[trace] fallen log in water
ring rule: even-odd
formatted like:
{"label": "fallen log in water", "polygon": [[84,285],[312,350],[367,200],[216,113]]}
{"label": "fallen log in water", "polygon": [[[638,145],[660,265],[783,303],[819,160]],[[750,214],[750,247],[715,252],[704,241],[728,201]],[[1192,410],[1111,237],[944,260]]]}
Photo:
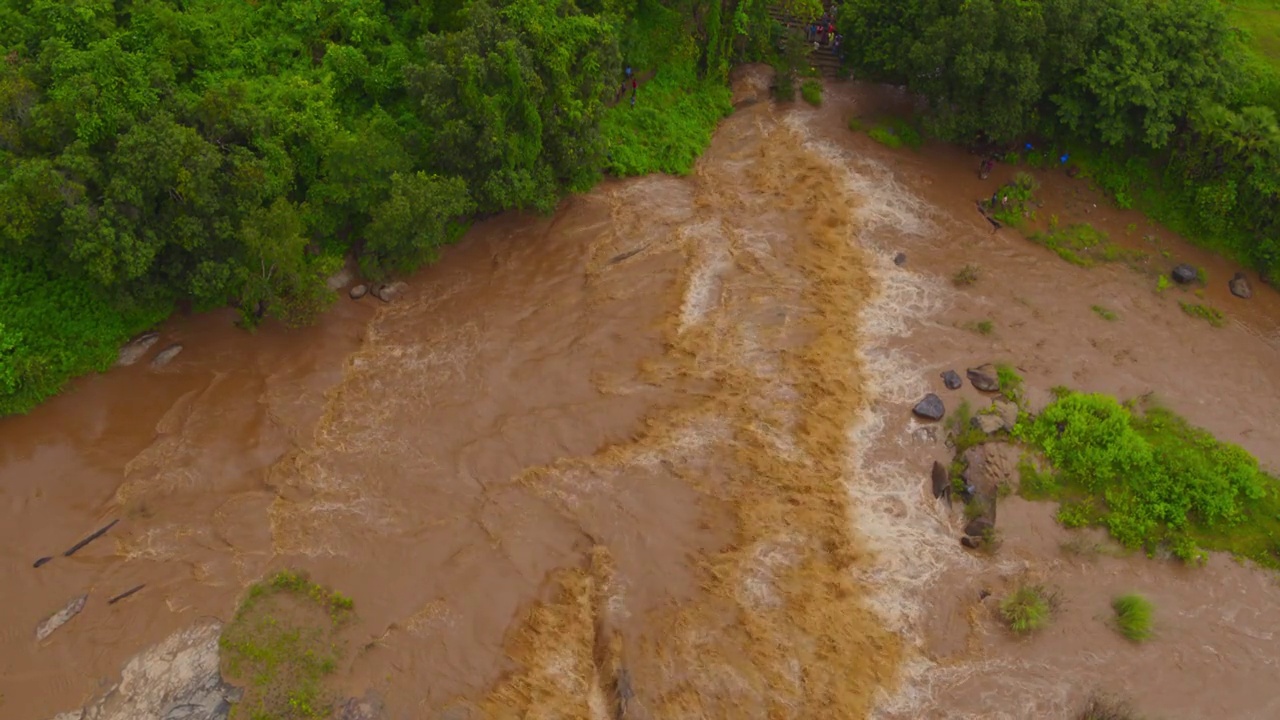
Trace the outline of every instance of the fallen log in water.
{"label": "fallen log in water", "polygon": [[140,584],[120,594],[115,596],[108,600],[108,604],[111,605],[119,601],[129,597],[145,587],[145,584]]}
{"label": "fallen log in water", "polygon": [[103,527],[77,543],[71,548],[64,552],[64,557],[68,557],[100,537],[120,521],[117,519]]}

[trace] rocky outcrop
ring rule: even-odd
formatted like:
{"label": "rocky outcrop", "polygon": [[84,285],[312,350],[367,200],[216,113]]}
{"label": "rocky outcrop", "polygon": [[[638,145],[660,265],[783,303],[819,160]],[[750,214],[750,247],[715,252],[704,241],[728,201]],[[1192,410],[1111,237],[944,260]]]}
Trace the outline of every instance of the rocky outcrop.
{"label": "rocky outcrop", "polygon": [[989,435],[998,432],[1003,429],[1003,422],[999,416],[991,413],[982,413],[975,416],[971,419],[971,425],[984,433]]}
{"label": "rocky outcrop", "polygon": [[183,349],[183,345],[175,343],[170,345],[158,353],[151,362],[151,368],[161,368],[169,364]]}
{"label": "rocky outcrop", "polygon": [[384,704],[380,697],[373,691],[369,690],[360,698],[350,698],[338,704],[336,715],[336,720],[381,720],[385,719]]}
{"label": "rocky outcrop", "polygon": [[38,624],[35,633],[36,641],[42,641],[68,622],[82,611],[89,595],[85,594],[73,599],[64,607]]}
{"label": "rocky outcrop", "polygon": [[1183,263],[1174,267],[1171,273],[1171,277],[1177,282],[1181,284],[1188,284],[1195,281],[1198,276],[1197,269],[1188,264]]}
{"label": "rocky outcrop", "polygon": [[1237,297],[1244,299],[1250,299],[1252,296],[1252,288],[1246,276],[1242,272],[1237,272],[1229,282],[1229,288],[1231,293]]}
{"label": "rocky outcrop", "polygon": [[971,383],[976,389],[986,392],[995,392],[999,390],[998,372],[994,365],[988,363],[976,368],[968,368],[966,374]]}
{"label": "rocky outcrop", "polygon": [[351,288],[349,292],[349,298],[356,300],[363,298],[368,293],[369,289],[367,285],[360,284]]}
{"label": "rocky outcrop", "polygon": [[949,390],[956,390],[962,387],[963,382],[958,373],[953,370],[947,370],[941,374],[945,387]]}
{"label": "rocky outcrop", "polygon": [[123,670],[120,681],[80,710],[59,714],[54,720],[227,720],[232,702],[238,701],[238,693],[223,682],[219,670],[218,640],[222,625],[216,621],[210,621],[178,632],[130,660]]}
{"label": "rocky outcrop", "polygon": [[1016,404],[1003,398],[999,398],[993,402],[994,413],[1001,421],[1000,429],[1008,432],[1013,430],[1017,422],[1019,415],[1019,409]]}
{"label": "rocky outcrop", "polygon": [[135,338],[121,348],[119,352],[117,362],[117,366],[127,366],[135,364],[159,339],[159,332],[149,332]]}
{"label": "rocky outcrop", "polygon": [[929,393],[913,407],[913,413],[920,417],[930,420],[939,420],[945,415],[945,407],[942,400],[935,393]]}

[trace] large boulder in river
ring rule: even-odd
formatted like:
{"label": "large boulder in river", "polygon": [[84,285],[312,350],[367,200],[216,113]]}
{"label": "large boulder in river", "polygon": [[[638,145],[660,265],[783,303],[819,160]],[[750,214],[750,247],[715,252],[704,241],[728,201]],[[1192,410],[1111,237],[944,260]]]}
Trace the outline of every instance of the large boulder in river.
{"label": "large boulder in river", "polygon": [[905,253],[901,252],[898,252],[893,259],[894,264],[900,267],[905,265],[907,261],[907,257]]}
{"label": "large boulder in river", "polygon": [[929,393],[913,407],[913,413],[923,418],[930,420],[939,420],[945,415],[945,407],[942,400],[935,393]]}
{"label": "large boulder in river", "polygon": [[207,621],[174,634],[131,659],[123,670],[120,682],[106,690],[82,709],[58,715],[58,720],[227,720],[232,702],[238,701],[239,693],[224,682],[220,674],[218,641],[222,626],[218,621]]}
{"label": "large boulder in river", "polygon": [[134,365],[159,339],[159,332],[148,332],[132,340],[121,348],[118,354],[117,365],[122,366]]}
{"label": "large boulder in river", "polygon": [[1171,273],[1172,278],[1177,282],[1181,284],[1188,284],[1195,281],[1198,276],[1196,268],[1188,264],[1183,263],[1174,267]]}
{"label": "large boulder in river", "polygon": [[961,388],[963,383],[961,378],[958,373],[953,370],[947,370],[941,374],[945,387],[949,390],[956,390]]}
{"label": "large boulder in river", "polygon": [[969,368],[966,373],[967,377],[975,388],[981,391],[988,392],[995,392],[999,390],[998,372],[994,365],[989,363],[975,368]]}
{"label": "large boulder in river", "polygon": [[391,302],[402,295],[408,289],[408,285],[403,282],[397,282],[384,285],[375,290],[374,295],[384,302]]}
{"label": "large boulder in river", "polygon": [[369,289],[367,285],[363,284],[359,284],[351,288],[349,292],[349,297],[354,300],[358,300],[364,297],[368,293]]}
{"label": "large boulder in river", "polygon": [[1238,271],[1229,282],[1229,288],[1232,294],[1243,299],[1249,299],[1252,295],[1252,289],[1245,275]]}
{"label": "large boulder in river", "polygon": [[932,491],[935,498],[939,498],[950,494],[951,482],[949,469],[940,462],[935,460],[932,468],[931,477]]}

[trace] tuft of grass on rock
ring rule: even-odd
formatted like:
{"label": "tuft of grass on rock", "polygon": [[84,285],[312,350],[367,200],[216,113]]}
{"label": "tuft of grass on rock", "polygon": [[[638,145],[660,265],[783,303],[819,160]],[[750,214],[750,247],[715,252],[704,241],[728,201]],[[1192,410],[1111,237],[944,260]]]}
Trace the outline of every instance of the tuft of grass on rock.
{"label": "tuft of grass on rock", "polygon": [[955,274],[952,279],[953,284],[958,287],[963,287],[971,285],[977,282],[980,277],[981,270],[977,265],[967,264]]}
{"label": "tuft of grass on rock", "polygon": [[1099,305],[1093,305],[1091,308],[1093,312],[1106,321],[1114,321],[1118,319],[1117,314],[1103,306]]}
{"label": "tuft of grass on rock", "polygon": [[1126,594],[1113,599],[1112,606],[1116,616],[1116,626],[1119,632],[1127,638],[1136,642],[1143,642],[1152,636],[1152,630],[1154,607],[1146,598],[1137,594]]}
{"label": "tuft of grass on rock", "polygon": [[1055,596],[1040,585],[1023,584],[1000,602],[1000,615],[1013,632],[1020,634],[1030,633],[1045,627],[1050,620],[1055,602]]}
{"label": "tuft of grass on rock", "polygon": [[335,670],[344,653],[336,635],[353,614],[353,603],[350,598],[311,582],[304,574],[283,570],[266,581],[252,585],[232,620],[224,629],[219,641],[224,675],[245,685],[245,694],[232,717],[238,720],[306,720],[331,717],[333,699],[324,686],[323,679]]}

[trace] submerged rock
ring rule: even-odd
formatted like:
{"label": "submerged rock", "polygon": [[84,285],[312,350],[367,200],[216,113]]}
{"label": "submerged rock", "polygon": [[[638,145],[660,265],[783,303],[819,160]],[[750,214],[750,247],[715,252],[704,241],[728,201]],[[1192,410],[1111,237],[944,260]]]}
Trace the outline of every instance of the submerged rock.
{"label": "submerged rock", "polygon": [[38,624],[35,633],[37,641],[42,641],[68,622],[82,611],[86,602],[88,595],[84,594],[73,599],[64,607]]}
{"label": "submerged rock", "polygon": [[131,659],[123,670],[120,681],[80,710],[57,715],[55,720],[227,720],[232,702],[239,700],[239,693],[223,681],[219,669],[218,640],[222,625],[216,621],[210,621],[178,632]]}
{"label": "submerged rock", "polygon": [[941,374],[945,387],[950,390],[956,390],[962,387],[963,382],[958,373],[953,370],[947,370]]}
{"label": "submerged rock", "polygon": [[368,690],[362,698],[349,698],[338,705],[336,720],[382,720],[385,716],[383,700],[372,690]]}
{"label": "submerged rock", "polygon": [[156,368],[160,368],[165,366],[171,362],[183,349],[183,345],[175,343],[167,347],[156,355],[156,356],[151,362],[151,367]]}
{"label": "submerged rock", "polygon": [[1252,296],[1252,289],[1250,284],[1245,275],[1238,271],[1229,282],[1229,288],[1232,294],[1243,299],[1250,299]]}
{"label": "submerged rock", "polygon": [[907,261],[907,255],[902,252],[898,252],[893,259],[894,264],[900,267],[905,265]]}
{"label": "submerged rock", "polygon": [[376,297],[385,302],[392,302],[406,291],[408,287],[406,283],[402,282],[397,282],[379,287],[374,293]]}
{"label": "submerged rock", "polygon": [[976,368],[968,368],[966,374],[971,383],[976,389],[986,392],[995,392],[999,390],[998,372],[994,366],[988,363]]}
{"label": "submerged rock", "polygon": [[1197,270],[1192,265],[1185,264],[1180,264],[1173,268],[1171,275],[1174,280],[1181,284],[1187,284],[1196,280],[1198,276]]}
{"label": "submerged rock", "polygon": [[932,486],[932,491],[935,498],[940,498],[950,493],[951,483],[949,469],[940,462],[935,461],[932,468],[931,478]]}
{"label": "submerged rock", "polygon": [[159,332],[148,332],[132,340],[120,349],[117,362],[117,366],[127,366],[135,364],[159,339]]}
{"label": "submerged rock", "polygon": [[361,284],[355,286],[350,289],[349,294],[350,298],[357,300],[363,298],[368,293],[369,289],[367,285]]}
{"label": "submerged rock", "polygon": [[984,433],[989,435],[997,432],[1003,429],[1004,424],[1001,418],[997,415],[989,413],[982,413],[971,418],[971,425]]}
{"label": "submerged rock", "polygon": [[985,539],[994,529],[994,521],[984,516],[980,516],[969,521],[966,525],[964,532],[967,536],[978,539]]}
{"label": "submerged rock", "polygon": [[931,420],[939,420],[945,415],[945,407],[941,399],[935,393],[929,393],[913,407],[913,412],[918,416]]}

